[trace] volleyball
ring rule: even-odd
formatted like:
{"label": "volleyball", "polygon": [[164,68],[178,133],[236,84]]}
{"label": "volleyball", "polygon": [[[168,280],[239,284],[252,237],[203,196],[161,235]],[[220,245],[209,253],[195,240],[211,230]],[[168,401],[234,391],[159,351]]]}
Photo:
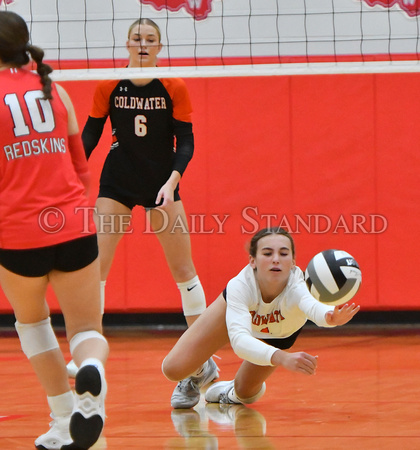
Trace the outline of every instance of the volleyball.
{"label": "volleyball", "polygon": [[309,263],[305,272],[305,281],[310,292],[316,299],[325,304],[330,305],[341,305],[351,300],[355,295],[359,289],[362,280],[362,276],[360,268],[355,258],[345,251],[332,249],[321,252],[314,256]]}

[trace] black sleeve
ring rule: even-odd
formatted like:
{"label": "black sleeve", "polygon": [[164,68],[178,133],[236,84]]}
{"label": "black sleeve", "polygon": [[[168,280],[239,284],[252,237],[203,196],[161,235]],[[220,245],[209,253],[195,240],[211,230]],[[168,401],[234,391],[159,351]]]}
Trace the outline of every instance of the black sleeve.
{"label": "black sleeve", "polygon": [[188,122],[184,122],[173,119],[174,127],[174,132],[176,139],[176,149],[175,158],[174,162],[173,169],[179,172],[182,176],[187,166],[193,155],[194,149],[194,138],[192,128],[192,123]]}
{"label": "black sleeve", "polygon": [[97,145],[102,134],[103,130],[107,117],[103,118],[94,118],[89,116],[87,121],[85,125],[81,136],[87,160]]}

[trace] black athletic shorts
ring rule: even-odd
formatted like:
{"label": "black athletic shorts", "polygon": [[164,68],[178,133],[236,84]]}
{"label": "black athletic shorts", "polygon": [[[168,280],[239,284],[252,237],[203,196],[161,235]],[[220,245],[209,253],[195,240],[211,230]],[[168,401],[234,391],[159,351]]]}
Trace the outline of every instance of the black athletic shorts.
{"label": "black athletic shorts", "polygon": [[[126,206],[131,210],[136,206],[142,206],[146,209],[152,209],[157,207],[156,203],[155,203],[157,195],[147,197],[145,196],[137,196],[127,191],[107,185],[101,185],[99,191],[98,197],[110,198]],[[180,201],[179,188],[179,184],[174,191],[174,201]]]}
{"label": "black athletic shorts", "polygon": [[68,272],[72,272],[83,268],[92,263],[98,256],[98,247],[96,234],[87,236],[51,246],[31,249],[0,249],[0,264],[8,270],[19,275],[27,277],[39,277],[44,276],[53,270]]}
{"label": "black athletic shorts", "polygon": [[[285,338],[258,339],[274,347],[279,349],[284,350],[288,349],[292,347],[301,331],[302,331],[303,327],[301,328],[291,335]],[[227,295],[227,292],[226,287],[223,291],[223,296],[226,302]]]}

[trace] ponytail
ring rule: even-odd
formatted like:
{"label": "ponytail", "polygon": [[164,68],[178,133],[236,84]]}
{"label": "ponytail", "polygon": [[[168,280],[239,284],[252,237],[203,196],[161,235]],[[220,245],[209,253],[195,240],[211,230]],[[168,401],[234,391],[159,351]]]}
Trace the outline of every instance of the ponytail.
{"label": "ponytail", "polygon": [[29,32],[26,23],[22,17],[15,13],[10,11],[0,11],[0,59],[2,63],[12,67],[21,68],[30,62],[29,54],[36,65],[36,69],[41,79],[42,89],[45,99],[52,99],[51,90],[51,85],[52,81],[49,75],[52,71],[51,67],[43,62],[44,52],[41,48],[29,44]]}
{"label": "ponytail", "polygon": [[36,64],[36,70],[40,77],[42,86],[42,90],[44,94],[44,99],[52,99],[52,93],[51,95],[52,87],[52,81],[49,75],[53,70],[50,65],[43,63],[44,52],[41,48],[32,45],[28,45],[27,50],[30,54],[32,59]]}

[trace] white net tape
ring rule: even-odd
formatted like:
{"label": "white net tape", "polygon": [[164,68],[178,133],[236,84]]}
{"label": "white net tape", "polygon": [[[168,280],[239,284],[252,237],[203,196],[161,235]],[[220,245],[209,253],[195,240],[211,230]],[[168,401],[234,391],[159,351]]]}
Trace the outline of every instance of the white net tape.
{"label": "white net tape", "polygon": [[311,75],[331,74],[396,73],[420,72],[420,63],[416,61],[403,61],[399,62],[366,62],[362,64],[349,63],[321,63],[295,64],[291,63],[283,66],[273,64],[245,65],[196,67],[184,67],[131,69],[127,68],[115,69],[95,69],[87,70],[81,69],[55,70],[51,76],[56,81],[112,79],[167,78],[195,78],[228,77],[261,76]]}

